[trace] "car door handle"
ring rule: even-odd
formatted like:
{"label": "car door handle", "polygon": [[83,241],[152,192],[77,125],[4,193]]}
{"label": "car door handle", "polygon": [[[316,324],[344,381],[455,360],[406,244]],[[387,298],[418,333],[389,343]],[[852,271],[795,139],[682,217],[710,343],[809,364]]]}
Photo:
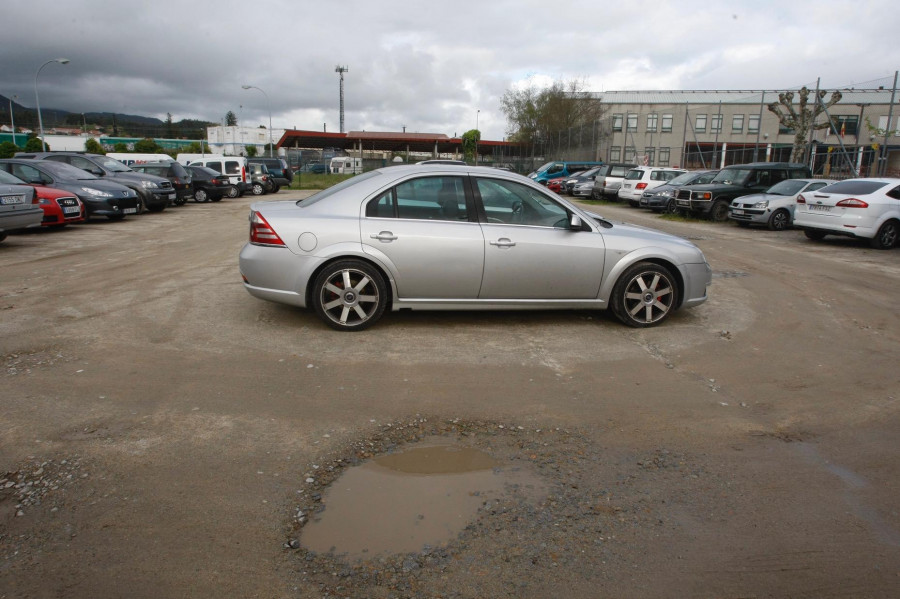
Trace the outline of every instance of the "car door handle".
{"label": "car door handle", "polygon": [[507,238],[500,238],[499,240],[490,242],[489,241],[490,245],[496,246],[502,248],[515,247],[516,243]]}
{"label": "car door handle", "polygon": [[383,242],[389,242],[398,239],[398,237],[394,235],[389,231],[381,231],[381,233],[369,235],[372,239],[376,239]]}

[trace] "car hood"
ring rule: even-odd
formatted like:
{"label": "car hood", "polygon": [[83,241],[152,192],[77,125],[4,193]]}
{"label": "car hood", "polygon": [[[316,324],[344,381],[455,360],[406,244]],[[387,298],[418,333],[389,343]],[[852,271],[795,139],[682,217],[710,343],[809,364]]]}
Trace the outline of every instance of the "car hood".
{"label": "car hood", "polygon": [[121,192],[128,192],[128,195],[133,195],[135,192],[126,186],[116,182],[99,179],[90,179],[80,180],[75,179],[71,180],[62,180],[54,182],[54,187],[61,189],[69,189],[78,190],[85,186],[107,192],[114,193],[121,196]]}
{"label": "car hood", "polygon": [[137,172],[118,172],[113,174],[111,178],[132,181],[140,183],[142,181],[152,181],[158,185],[164,182],[169,182],[168,179],[158,176],[150,174]]}
{"label": "car hood", "polygon": [[695,244],[684,238],[648,227],[633,224],[622,221],[611,221],[593,212],[586,212],[587,215],[606,224],[606,226],[601,226],[601,233],[605,234],[609,231],[613,231],[617,234],[625,235],[632,238],[638,238],[650,245],[657,245],[674,244],[679,246],[697,249]]}

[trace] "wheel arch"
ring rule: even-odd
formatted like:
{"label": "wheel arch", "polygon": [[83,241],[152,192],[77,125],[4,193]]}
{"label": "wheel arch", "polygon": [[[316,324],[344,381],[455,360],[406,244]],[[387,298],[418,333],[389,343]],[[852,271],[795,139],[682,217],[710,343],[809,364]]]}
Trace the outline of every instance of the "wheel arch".
{"label": "wheel arch", "polygon": [[641,262],[648,262],[666,268],[675,277],[678,288],[678,296],[673,309],[678,309],[684,301],[686,281],[684,273],[675,260],[658,254],[642,254],[631,256],[626,259],[620,260],[610,271],[606,276],[599,296],[609,307],[612,296],[612,292],[619,280],[626,271],[634,265]]}
{"label": "wheel arch", "polygon": [[312,284],[323,270],[333,263],[346,260],[354,260],[365,262],[379,272],[384,279],[386,285],[390,291],[387,301],[386,311],[391,310],[396,293],[396,289],[395,282],[388,269],[377,261],[364,254],[349,254],[344,253],[331,256],[316,267],[310,274],[308,279],[311,283],[306,286],[305,295],[305,306],[312,306],[312,297],[314,290]]}

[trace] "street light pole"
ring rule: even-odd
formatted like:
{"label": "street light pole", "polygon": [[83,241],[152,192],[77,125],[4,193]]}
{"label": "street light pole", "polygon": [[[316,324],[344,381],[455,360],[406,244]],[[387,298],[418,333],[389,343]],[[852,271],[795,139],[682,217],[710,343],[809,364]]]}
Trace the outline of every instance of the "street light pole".
{"label": "street light pole", "polygon": [[271,109],[271,104],[268,96],[265,91],[258,87],[254,86],[246,85],[242,85],[242,89],[247,90],[251,89],[255,89],[261,92],[266,98],[267,103],[268,107],[269,117],[269,135],[270,139],[269,150],[269,158],[273,157],[273,147],[272,132]]}
{"label": "street light pole", "polygon": [[475,140],[475,163],[474,167],[478,165],[478,144],[480,133],[478,130],[478,126],[480,113],[480,108],[476,112],[476,117]]}
{"label": "street light pole", "polygon": [[47,65],[55,62],[64,65],[70,62],[69,59],[63,58],[59,58],[55,59],[51,59],[40,66],[36,73],[34,86],[35,90],[36,107],[39,120],[39,125],[42,147],[42,151],[46,151],[46,145],[44,141],[44,135],[41,112],[38,93],[37,82],[38,76],[42,69]]}
{"label": "street light pole", "polygon": [[16,135],[15,137],[16,132],[14,123],[13,100],[19,97],[16,95],[12,95],[9,99],[10,115],[11,121],[12,137],[13,143],[17,145],[16,142]]}

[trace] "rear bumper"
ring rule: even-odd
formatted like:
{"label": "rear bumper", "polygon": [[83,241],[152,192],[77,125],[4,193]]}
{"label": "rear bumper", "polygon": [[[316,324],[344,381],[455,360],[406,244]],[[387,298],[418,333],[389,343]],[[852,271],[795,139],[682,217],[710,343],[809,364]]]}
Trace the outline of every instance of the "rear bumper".
{"label": "rear bumper", "polygon": [[44,213],[42,209],[38,207],[21,209],[0,212],[0,232],[5,233],[35,227],[40,227],[42,222]]}

